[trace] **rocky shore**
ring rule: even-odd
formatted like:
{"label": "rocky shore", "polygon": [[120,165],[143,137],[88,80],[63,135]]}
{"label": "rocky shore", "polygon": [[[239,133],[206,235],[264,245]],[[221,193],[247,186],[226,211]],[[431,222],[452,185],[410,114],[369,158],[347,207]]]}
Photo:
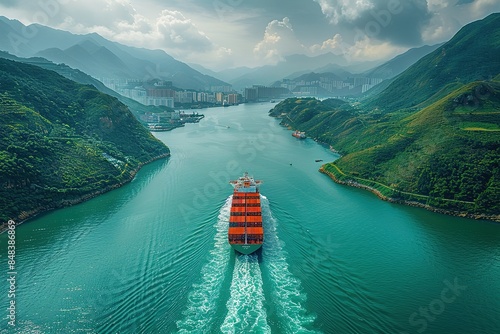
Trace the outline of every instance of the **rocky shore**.
{"label": "rocky shore", "polygon": [[461,211],[457,211],[449,210],[433,207],[429,205],[415,201],[410,201],[392,198],[384,195],[381,192],[374,188],[360,183],[353,180],[344,181],[337,178],[334,174],[327,171],[322,167],[319,170],[320,172],[329,176],[336,183],[350,186],[361,189],[367,190],[371,192],[381,199],[388,202],[406,205],[409,206],[421,208],[434,212],[448,215],[461,217],[473,219],[492,220],[490,221],[500,222],[500,215],[472,214],[467,212]]}
{"label": "rocky shore", "polygon": [[[119,188],[128,183],[131,182],[142,167],[154,161],[169,157],[171,153],[164,153],[149,160],[139,164],[138,167],[131,171],[129,174],[130,175],[128,179],[122,182],[108,186],[102,189],[97,190],[83,195],[77,198],[62,200],[50,206],[42,206],[29,211],[25,211],[21,212],[19,216],[15,219],[16,225],[20,225],[29,219],[34,217],[39,214],[56,209],[67,207],[81,203],[91,199],[115,189]],[[0,226],[0,234],[6,231],[8,227],[8,222],[4,222]]]}

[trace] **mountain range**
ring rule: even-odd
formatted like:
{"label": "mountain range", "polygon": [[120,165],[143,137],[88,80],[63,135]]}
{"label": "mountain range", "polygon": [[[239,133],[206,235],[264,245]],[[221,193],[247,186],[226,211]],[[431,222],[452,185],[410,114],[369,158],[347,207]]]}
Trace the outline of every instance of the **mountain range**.
{"label": "mountain range", "polygon": [[218,72],[212,71],[192,63],[192,66],[202,72],[229,82],[236,88],[250,87],[255,84],[264,85],[272,85],[285,79],[301,80],[298,77],[312,73],[334,75],[344,80],[350,77],[362,77],[382,79],[390,79],[398,75],[427,54],[435,50],[441,44],[429,46],[427,45],[417,48],[413,48],[384,63],[370,61],[362,62],[350,62],[344,56],[327,53],[317,56],[312,57],[304,55],[291,55],[286,57],[281,61],[275,65],[268,65],[254,68],[242,67],[223,70]]}
{"label": "mountain range", "polygon": [[325,164],[321,170],[338,182],[371,190],[383,199],[424,207],[432,210],[472,217],[500,220],[500,58],[500,12],[463,27],[452,39],[421,59],[399,75],[381,92],[353,105],[339,100],[291,99],[281,102],[269,113],[273,116],[282,118],[282,124],[304,131],[310,136],[333,147],[342,154],[341,158],[332,163]]}
{"label": "mountain range", "polygon": [[287,56],[277,64],[253,68],[242,67],[215,72],[195,64],[188,65],[175,59],[161,50],[151,50],[133,47],[110,41],[95,33],[78,35],[36,24],[26,26],[19,21],[0,16],[0,49],[23,58],[40,57],[58,64],[64,64],[101,80],[106,79],[138,80],[161,79],[171,81],[174,86],[182,89],[209,90],[213,87],[231,86],[239,90],[256,84],[269,85],[283,79],[294,79],[309,72],[322,73],[331,73],[341,77],[363,77],[383,79],[389,79],[400,73],[424,55],[434,50],[437,46],[426,46],[412,49],[383,64],[379,62],[352,62],[342,55],[327,53],[318,56],[294,55]]}
{"label": "mountain range", "polygon": [[442,45],[443,43],[432,45],[433,46],[425,45],[421,47],[415,48],[410,49],[404,53],[397,56],[388,61],[383,64],[362,73],[363,76],[372,78],[389,79],[395,77],[407,69],[423,57],[432,52]]}
{"label": "mountain range", "polygon": [[229,86],[229,84],[213,77],[200,73],[186,64],[175,59],[161,50],[151,50],[127,46],[119,43],[109,41],[96,33],[78,35],[36,24],[25,26],[19,21],[0,16],[0,49],[20,57],[43,57],[55,63],[63,63],[69,66],[80,70],[96,78],[131,79],[139,80],[158,79],[171,81],[174,86],[184,89],[208,90],[213,86]]}
{"label": "mountain range", "polygon": [[378,92],[390,84],[392,79],[416,62],[423,56],[435,50],[439,45],[425,46],[411,49],[404,53],[390,60],[383,64],[364,72],[356,73],[349,71],[344,67],[331,63],[312,72],[304,70],[293,73],[284,79],[274,82],[271,86],[278,87],[285,87],[291,90],[293,94],[300,95],[305,94],[323,98],[332,96],[355,97],[359,97],[373,94],[370,90],[376,87],[373,92]]}

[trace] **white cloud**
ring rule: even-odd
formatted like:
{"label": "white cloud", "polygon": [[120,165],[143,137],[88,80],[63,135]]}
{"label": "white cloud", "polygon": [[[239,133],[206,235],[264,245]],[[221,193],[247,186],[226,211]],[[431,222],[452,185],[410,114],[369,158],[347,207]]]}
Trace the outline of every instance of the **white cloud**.
{"label": "white cloud", "polygon": [[344,52],[344,44],[342,36],[339,34],[335,34],[331,39],[325,40],[322,44],[318,44],[312,45],[309,50],[313,53],[320,53],[331,52],[335,54],[340,54]]}
{"label": "white cloud", "polygon": [[[54,0],[53,3],[58,3],[57,10],[51,15],[51,24],[58,24],[70,18],[75,22],[85,27],[105,27],[113,30],[118,22],[122,22],[130,24],[134,23],[137,12],[131,4],[122,0],[112,0],[98,1],[94,0],[80,1],[73,0],[57,1]],[[39,3],[47,2],[48,3],[52,1],[39,1]]]}
{"label": "white cloud", "polygon": [[490,13],[500,11],[500,1],[496,0],[427,0],[429,10],[433,15],[429,23],[423,31],[422,35],[424,42],[431,44],[441,42],[448,40],[463,26],[473,21],[481,19]]}
{"label": "white cloud", "polygon": [[453,36],[459,29],[462,26],[455,16],[451,16],[439,14],[433,16],[428,25],[422,32],[422,38],[424,42],[431,44],[435,44],[447,40]]}
{"label": "white cloud", "polygon": [[364,12],[374,7],[373,3],[369,0],[358,0],[354,1],[350,0],[313,0],[320,5],[322,11],[327,17],[331,19],[332,23],[337,24],[342,21],[352,21],[358,18],[362,12]]}
{"label": "white cloud", "polygon": [[[446,8],[449,6],[450,2],[449,0],[427,0],[427,5],[429,9],[429,10],[434,11]],[[459,0],[454,0],[452,1],[456,2]]]}
{"label": "white cloud", "polygon": [[326,40],[320,44],[316,44],[310,47],[311,55],[316,55],[328,52],[331,52],[337,55],[342,55],[349,62],[355,62],[374,61],[382,59],[388,59],[407,50],[403,47],[397,47],[389,42],[382,42],[371,39],[364,35],[357,35],[357,37],[353,44],[347,43],[340,34],[336,34],[330,39]]}
{"label": "white cloud", "polygon": [[131,5],[120,0],[107,0],[101,11],[96,15],[91,15],[85,11],[92,10],[87,6],[81,6],[64,8],[66,17],[59,27],[79,33],[97,32],[105,37],[122,43],[145,47],[162,48],[177,55],[194,51],[203,52],[212,50],[215,46],[211,41],[191,20],[187,18],[179,11],[163,10],[157,18],[149,19],[139,14]]}
{"label": "white cloud", "polygon": [[479,18],[484,16],[490,13],[500,11],[500,2],[497,0],[477,0],[470,4],[472,11],[473,19]]}
{"label": "white cloud", "polygon": [[156,22],[156,28],[159,35],[163,40],[163,46],[169,49],[180,50],[187,52],[195,50],[198,51],[203,52],[211,50],[214,46],[208,37],[204,33],[200,31],[192,21],[186,18],[183,14],[178,11],[163,10]]}
{"label": "white cloud", "polygon": [[355,44],[351,46],[347,45],[344,45],[346,53],[344,54],[346,58],[351,61],[374,61],[382,59],[388,59],[393,57],[396,55],[406,51],[406,48],[400,47],[395,46],[389,42],[377,42],[367,37],[362,39],[358,39]]}
{"label": "white cloud", "polygon": [[307,50],[296,37],[292,26],[288,17],[285,17],[282,21],[274,20],[269,23],[266,28],[263,39],[254,46],[254,54],[257,58],[265,60],[267,63],[274,64],[282,60],[284,56],[298,53],[302,53]]}

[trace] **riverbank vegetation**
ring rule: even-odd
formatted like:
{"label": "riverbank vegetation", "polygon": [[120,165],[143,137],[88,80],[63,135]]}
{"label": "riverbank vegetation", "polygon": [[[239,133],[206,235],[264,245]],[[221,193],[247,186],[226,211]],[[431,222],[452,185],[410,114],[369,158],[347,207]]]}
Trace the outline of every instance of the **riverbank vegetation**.
{"label": "riverbank vegetation", "polygon": [[170,150],[138,122],[127,107],[115,98],[100,92],[93,86],[79,84],[50,71],[34,66],[0,58],[0,174],[0,221],[11,219],[23,220],[39,212],[73,203],[113,188],[131,180],[141,165],[156,158],[168,156]]}

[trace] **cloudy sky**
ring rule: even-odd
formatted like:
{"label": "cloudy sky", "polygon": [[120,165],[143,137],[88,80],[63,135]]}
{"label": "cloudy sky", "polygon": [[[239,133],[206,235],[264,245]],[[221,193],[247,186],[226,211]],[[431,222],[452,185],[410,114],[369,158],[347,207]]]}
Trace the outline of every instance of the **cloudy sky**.
{"label": "cloudy sky", "polygon": [[285,56],[299,53],[313,56],[329,52],[345,56],[349,61],[366,60],[386,60],[411,48],[427,44],[436,44],[450,39],[463,25],[484,17],[493,12],[500,12],[500,0],[82,0],[0,0],[0,15],[26,23],[39,23],[76,33],[96,32],[109,39],[129,45],[164,50],[181,61],[200,64],[213,70],[241,66],[252,67],[280,62]]}

